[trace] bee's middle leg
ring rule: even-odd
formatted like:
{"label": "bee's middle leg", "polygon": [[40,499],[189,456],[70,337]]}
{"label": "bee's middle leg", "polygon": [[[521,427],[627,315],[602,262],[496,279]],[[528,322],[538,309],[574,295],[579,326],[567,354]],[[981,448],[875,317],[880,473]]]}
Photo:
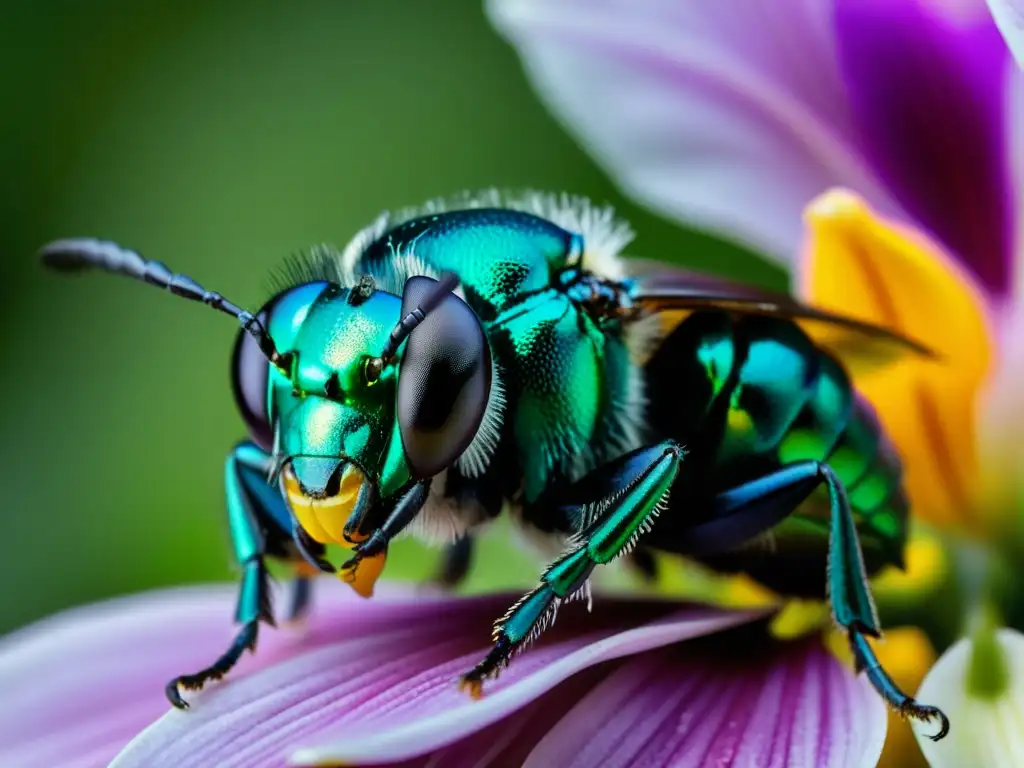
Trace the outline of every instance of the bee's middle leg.
{"label": "bee's middle leg", "polygon": [[647,531],[679,473],[684,453],[678,444],[668,441],[634,451],[600,468],[556,496],[552,495],[543,502],[553,515],[574,517],[578,523],[573,546],[544,572],[538,586],[518,601],[494,627],[494,646],[486,657],[461,679],[460,686],[474,696],[481,695],[483,680],[495,676],[508,663],[516,649],[533,639],[550,624],[558,604],[571,598],[587,585],[590,574],[597,565],[605,564],[631,549],[639,536]]}

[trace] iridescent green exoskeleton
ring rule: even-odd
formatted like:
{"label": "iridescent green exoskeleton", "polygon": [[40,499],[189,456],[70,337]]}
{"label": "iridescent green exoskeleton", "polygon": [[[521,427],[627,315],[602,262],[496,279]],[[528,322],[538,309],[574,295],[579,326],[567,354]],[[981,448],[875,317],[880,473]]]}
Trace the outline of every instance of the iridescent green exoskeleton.
{"label": "iridescent green exoskeleton", "polygon": [[492,194],[378,219],[340,252],[321,247],[290,265],[282,288],[255,316],[164,266],[110,243],[65,239],[43,249],[45,263],[57,268],[99,267],[133,276],[233,315],[242,325],[233,357],[235,397],[250,432],[226,460],[227,506],[236,557],[243,570],[236,620],[243,626],[234,644],[211,667],[168,684],[170,701],[185,708],[180,692],[224,675],[256,640],[259,621],[272,622],[264,559],[277,556],[297,565],[290,617],[306,609],[311,574],[334,571],[324,546],[335,542],[353,551],[337,572],[361,594],[370,595],[393,538],[406,530],[447,544],[442,580],[456,583],[469,567],[473,531],[506,510],[529,529],[563,540],[567,548],[495,626],[493,650],[462,678],[473,695],[551,622],[560,603],[589,595],[589,577],[596,568],[625,555],[644,565],[654,550],[692,557],[724,572],[743,571],[783,594],[830,599],[836,621],[847,630],[857,663],[888,702],[911,717],[940,720],[939,739],[949,728],[944,714],[903,694],[881,667],[866,639],[881,633],[867,579],[885,564],[901,565],[908,515],[898,458],[867,404],[856,396],[849,372],[927,350],[886,330],[808,308],[791,299],[617,256],[629,239],[628,228],[578,199]]}

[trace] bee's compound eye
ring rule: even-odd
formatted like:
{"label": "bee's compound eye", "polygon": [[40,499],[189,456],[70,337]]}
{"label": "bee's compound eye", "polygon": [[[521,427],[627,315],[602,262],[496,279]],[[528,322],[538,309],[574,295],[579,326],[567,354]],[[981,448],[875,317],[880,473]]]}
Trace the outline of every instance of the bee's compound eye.
{"label": "bee's compound eye", "polygon": [[[246,423],[252,440],[263,449],[269,451],[273,448],[273,429],[268,412],[268,395],[270,364],[251,335],[241,330],[236,340],[232,365],[232,382],[236,403]],[[289,287],[274,296],[260,310],[256,317],[269,332],[279,351],[286,352],[293,347],[295,335],[313,305],[331,285],[324,281],[314,281]]]}
{"label": "bee's compound eye", "polygon": [[[241,331],[236,339],[232,363],[232,386],[236,403],[248,429],[251,439],[264,450],[271,451],[273,444],[273,433],[267,413],[267,402],[270,364],[261,351],[257,342],[250,334]],[[269,312],[261,311],[256,317],[266,327]]]}
{"label": "bee's compound eye", "polygon": [[[415,475],[419,477],[433,476],[449,466],[463,453],[473,440],[484,416],[491,385],[491,366],[490,351],[480,323],[474,312],[456,294],[448,294],[409,335],[400,366],[397,399],[399,425],[406,456]],[[414,309],[437,283],[428,277],[413,277],[406,284],[403,296],[402,317]]]}

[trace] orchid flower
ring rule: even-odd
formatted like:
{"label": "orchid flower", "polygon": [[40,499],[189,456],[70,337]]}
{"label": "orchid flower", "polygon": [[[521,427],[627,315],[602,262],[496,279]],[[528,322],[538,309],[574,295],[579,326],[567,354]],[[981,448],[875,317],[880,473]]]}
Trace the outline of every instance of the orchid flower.
{"label": "orchid flower", "polygon": [[[942,365],[906,362],[857,379],[902,452],[913,513],[919,520],[981,541],[988,555],[1024,552],[1021,428],[1024,423],[1024,399],[1019,374],[1024,368],[1024,216],[1024,77],[1012,60],[1024,61],[1024,5],[1014,0],[900,0],[748,0],[673,2],[666,0],[491,0],[487,7],[495,25],[517,49],[540,98],[628,194],[666,216],[744,244],[790,269],[797,292],[814,304],[889,325],[940,351]],[[966,715],[970,724],[949,737],[955,742],[977,728],[973,743],[1003,743],[1001,755],[1022,754],[1019,728],[998,730],[1000,719],[969,715],[980,698],[966,686],[963,665],[987,654],[1003,683],[988,688],[990,711],[1020,720],[1024,645],[1010,629],[961,641],[940,660],[921,692]],[[927,750],[934,765],[953,765],[971,752],[942,742]]]}
{"label": "orchid flower", "polygon": [[162,688],[167,678],[202,661],[232,633],[228,618],[235,595],[229,586],[184,588],[140,595],[71,610],[0,640],[0,686],[6,707],[0,725],[0,763],[6,767],[131,768],[311,765],[473,765],[588,766],[604,764],[819,766],[872,766],[878,758],[887,731],[884,706],[865,680],[856,678],[816,641],[781,645],[769,644],[760,632],[764,611],[728,611],[673,602],[599,598],[593,616],[580,604],[564,608],[558,623],[477,701],[456,690],[457,674],[487,646],[491,619],[511,599],[509,595],[456,598],[385,585],[372,601],[363,601],[334,583],[321,585],[323,598],[305,628],[266,633],[257,654],[248,656],[227,680],[196,695],[191,711],[169,710]]}

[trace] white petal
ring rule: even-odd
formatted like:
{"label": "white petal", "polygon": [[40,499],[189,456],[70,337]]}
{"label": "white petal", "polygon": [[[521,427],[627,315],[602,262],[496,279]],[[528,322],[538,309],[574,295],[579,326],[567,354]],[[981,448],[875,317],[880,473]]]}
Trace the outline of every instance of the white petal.
{"label": "white petal", "polygon": [[933,743],[927,736],[934,731],[934,723],[913,723],[914,732],[929,763],[935,768],[964,768],[968,766],[1024,766],[1024,635],[1009,629],[1001,629],[996,636],[996,641],[1005,655],[1009,671],[1008,688],[994,700],[981,699],[968,694],[966,682],[970,659],[971,641],[963,639],[947,650],[928,674],[915,698],[941,708],[950,719],[951,727],[946,739]]}
{"label": "white petal", "polygon": [[1024,4],[1019,0],[987,0],[995,22],[1018,62],[1024,68]]}
{"label": "white petal", "polygon": [[998,354],[991,379],[981,401],[978,427],[979,457],[981,461],[981,475],[978,480],[981,490],[982,511],[994,523],[1007,522],[1019,513],[1019,504],[1024,492],[1024,444],[1020,439],[1021,429],[1024,425],[1024,388],[1020,385],[1024,374],[1024,302],[1019,301],[1001,309],[997,318],[998,338]]}
{"label": "white petal", "polygon": [[852,187],[886,211],[893,207],[855,150],[835,58],[829,3],[812,0],[790,0],[781,14],[767,0],[608,0],[599,3],[580,0],[489,0],[488,9],[493,22],[521,53],[528,75],[548,107],[633,197],[665,214],[756,247],[787,263],[795,256],[801,238],[803,206],[824,189],[837,185]]}

